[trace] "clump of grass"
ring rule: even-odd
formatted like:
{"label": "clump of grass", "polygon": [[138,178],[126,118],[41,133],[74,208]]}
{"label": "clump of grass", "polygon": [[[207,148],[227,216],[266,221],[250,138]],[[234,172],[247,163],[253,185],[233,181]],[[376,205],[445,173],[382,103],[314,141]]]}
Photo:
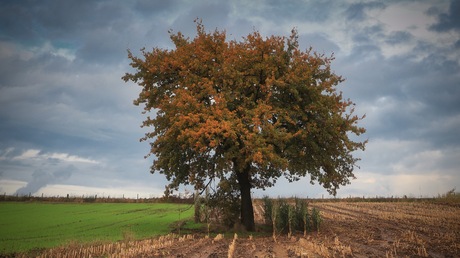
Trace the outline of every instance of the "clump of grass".
{"label": "clump of grass", "polygon": [[279,199],[277,205],[278,203],[278,210],[279,208],[277,224],[278,230],[280,232],[287,233],[289,221],[289,204],[283,199]]}
{"label": "clump of grass", "polygon": [[273,223],[272,218],[273,204],[273,200],[268,197],[269,196],[264,196],[262,200],[263,200],[263,207],[265,212],[264,213],[264,220],[267,225],[271,225]]}
{"label": "clump of grass", "polygon": [[295,220],[296,215],[295,213],[295,209],[293,206],[289,205],[288,204],[287,211],[287,215],[288,233],[288,237],[291,237],[294,229],[295,223],[296,225]]}
{"label": "clump of grass", "polygon": [[304,236],[306,236],[307,232],[312,230],[311,229],[311,218],[310,214],[308,210],[308,203],[304,200],[296,199],[296,208],[297,220],[300,224],[303,231]]}
{"label": "clump of grass", "polygon": [[307,201],[296,198],[295,197],[294,204],[289,203],[284,199],[272,200],[265,196],[263,200],[264,204],[264,217],[266,225],[272,227],[273,233],[273,238],[276,242],[276,235],[280,233],[284,233],[291,237],[296,231],[301,231],[306,237],[307,232],[318,231],[322,222],[322,218],[319,210],[316,208],[309,210]]}
{"label": "clump of grass", "polygon": [[276,243],[276,237],[277,229],[276,231],[277,226],[277,222],[276,218],[278,217],[279,206],[277,204],[276,204],[273,205],[272,203],[270,212],[272,225],[273,231],[273,239]]}
{"label": "clump of grass", "polygon": [[316,231],[319,231],[321,223],[322,223],[322,218],[320,214],[320,212],[317,208],[313,208],[312,211],[312,217],[311,215],[313,227]]}

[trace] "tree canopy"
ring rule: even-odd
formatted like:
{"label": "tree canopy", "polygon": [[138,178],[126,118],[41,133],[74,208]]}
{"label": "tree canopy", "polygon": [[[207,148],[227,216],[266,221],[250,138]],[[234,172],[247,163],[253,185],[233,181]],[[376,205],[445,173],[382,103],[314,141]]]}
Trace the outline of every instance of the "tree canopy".
{"label": "tree canopy", "polygon": [[140,140],[151,142],[150,154],[155,156],[151,170],[165,175],[169,182],[168,191],[176,189],[182,184],[192,184],[197,189],[203,189],[209,179],[217,179],[223,182],[236,182],[241,192],[241,221],[248,230],[254,230],[254,220],[250,192],[251,188],[263,188],[273,186],[277,179],[283,176],[292,181],[309,176],[312,183],[317,182],[334,195],[339,187],[350,183],[358,159],[352,156],[352,152],[359,149],[364,150],[366,141],[352,141],[351,135],[359,136],[366,131],[357,124],[363,117],[354,116],[354,103],[342,95],[336,88],[344,79],[333,72],[330,66],[335,57],[316,53],[311,48],[304,51],[299,50],[298,34],[294,29],[289,37],[275,36],[264,38],[256,31],[239,40],[227,40],[225,31],[207,32],[201,22],[197,22],[197,34],[192,40],[181,33],[170,33],[170,37],[175,46],[174,50],[155,48],[151,51],[142,50],[142,57],[136,57],[128,50],[128,55],[135,73],[126,73],[123,80],[136,82],[143,89],[133,104],[144,106],[144,113],[153,114],[147,117],[141,126],[154,128]]}

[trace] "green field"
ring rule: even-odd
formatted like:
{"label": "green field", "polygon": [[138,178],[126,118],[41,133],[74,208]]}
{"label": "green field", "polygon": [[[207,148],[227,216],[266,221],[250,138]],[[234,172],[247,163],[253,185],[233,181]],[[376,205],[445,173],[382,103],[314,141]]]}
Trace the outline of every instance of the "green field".
{"label": "green field", "polygon": [[179,220],[191,220],[193,213],[193,208],[187,209],[191,206],[187,204],[171,204],[157,203],[153,204],[141,203],[95,203],[89,204],[67,203],[40,203],[12,202],[0,202],[0,254],[28,251],[41,248],[48,248],[74,242],[82,243],[100,241],[114,241],[121,240],[127,237],[136,239],[140,239],[168,233],[173,229],[172,225]]}

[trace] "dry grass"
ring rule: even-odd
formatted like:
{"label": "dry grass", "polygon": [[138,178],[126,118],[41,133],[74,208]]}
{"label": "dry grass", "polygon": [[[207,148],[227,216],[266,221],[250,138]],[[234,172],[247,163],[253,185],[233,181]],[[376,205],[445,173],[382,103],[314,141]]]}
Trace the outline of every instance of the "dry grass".
{"label": "dry grass", "polygon": [[326,219],[324,224],[328,227],[327,231],[342,235],[341,240],[348,242],[352,249],[362,250],[371,254],[382,253],[382,249],[385,250],[384,256],[388,257],[415,256],[420,257],[441,256],[454,256],[460,252],[460,211],[458,207],[454,206],[423,202],[397,202],[379,203],[373,202],[369,203],[361,202],[354,203],[342,202],[330,202],[326,203],[313,203],[324,212]]}
{"label": "dry grass", "polygon": [[228,254],[228,258],[233,258],[234,256],[235,251],[236,247],[236,241],[238,237],[236,233],[235,232],[234,237],[232,242],[229,246]]}
{"label": "dry grass", "polygon": [[[47,250],[36,257],[44,258],[53,257],[66,257],[70,258],[77,257],[137,257],[141,254],[149,254],[159,256],[169,255],[169,251],[162,251],[162,249],[166,249],[176,243],[192,239],[195,238],[191,235],[180,236],[173,234],[169,234],[155,239],[141,240],[142,241],[125,240],[113,243],[109,243],[86,245],[75,243],[61,247]],[[19,257],[28,257],[28,255],[19,255]]]}

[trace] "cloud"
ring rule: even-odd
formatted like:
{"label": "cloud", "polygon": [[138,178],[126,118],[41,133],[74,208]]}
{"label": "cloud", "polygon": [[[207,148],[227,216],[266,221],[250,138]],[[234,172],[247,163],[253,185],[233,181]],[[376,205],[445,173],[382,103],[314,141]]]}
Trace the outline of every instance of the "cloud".
{"label": "cloud", "polygon": [[186,9],[181,10],[181,15],[177,17],[171,25],[174,31],[182,31],[193,32],[197,29],[193,21],[198,18],[201,19],[204,17],[203,22],[209,30],[213,30],[217,28],[222,29],[226,27],[228,23],[229,17],[231,10],[230,2],[200,1]]}
{"label": "cloud", "polygon": [[24,151],[21,155],[14,157],[13,156],[13,160],[26,160],[33,159],[37,158],[40,152],[40,150],[31,149]]}
{"label": "cloud", "polygon": [[14,194],[17,190],[18,189],[24,187],[27,183],[23,181],[16,180],[2,179],[0,177],[0,193],[3,194],[10,195]]}
{"label": "cloud", "polygon": [[101,163],[95,160],[81,157],[75,155],[71,155],[67,153],[43,153],[42,151],[35,149],[28,149],[18,156],[13,157],[12,160],[25,161],[38,161],[49,160],[54,161],[71,162],[95,164]]}
{"label": "cloud", "polygon": [[340,51],[340,48],[335,42],[331,41],[327,35],[323,33],[303,33],[299,35],[299,41],[304,42],[313,48],[313,50],[319,53],[323,53],[327,55],[330,55],[331,53]]}
{"label": "cloud", "polygon": [[421,174],[396,174],[386,175],[364,172],[358,174],[358,179],[353,181],[351,185],[344,187],[339,193],[342,197],[353,196],[358,196],[373,197],[377,196],[390,197],[390,196],[399,197],[407,196],[412,197],[435,197],[451,189],[460,183],[455,176],[449,175],[444,175],[435,173]]}
{"label": "cloud", "polygon": [[[429,27],[431,29],[439,32],[443,32],[451,30],[460,31],[460,15],[459,17],[460,9],[460,1],[458,0],[451,0],[449,8],[447,12],[445,13],[441,13],[437,15],[437,22]],[[433,9],[428,10],[428,14],[433,13],[436,11]]]}
{"label": "cloud", "polygon": [[385,41],[387,43],[393,45],[405,43],[410,42],[411,39],[413,39],[413,37],[411,33],[407,31],[394,31],[396,32],[391,32],[391,33],[387,38]]}
{"label": "cloud", "polygon": [[77,163],[96,164],[100,164],[100,162],[95,160],[86,158],[80,157],[76,155],[71,155],[67,153],[57,153],[59,152],[48,153],[35,149],[29,149],[22,152],[21,154],[14,156],[9,155],[9,153],[13,152],[15,148],[8,148],[5,152],[4,150],[1,156],[0,155],[0,160],[18,161],[23,162],[29,163],[33,162],[34,163],[38,162],[44,164],[41,162],[56,162]]}
{"label": "cloud", "polygon": [[98,164],[99,162],[95,160],[79,157],[74,155],[70,155],[66,153],[51,153],[44,156],[48,158],[49,159],[54,159],[67,162],[77,162],[94,164]]}
{"label": "cloud", "polygon": [[367,10],[378,9],[383,9],[387,6],[384,3],[375,1],[374,2],[360,3],[354,3],[349,6],[345,11],[346,17],[348,20],[357,21],[363,21],[365,20],[369,17],[366,13]]}
{"label": "cloud", "polygon": [[323,1],[319,3],[307,2],[299,0],[292,0],[281,2],[272,0],[266,2],[265,8],[255,8],[261,11],[260,15],[269,15],[267,16],[275,15],[280,18],[276,20],[288,19],[292,21],[301,22],[306,22],[321,23],[330,19],[334,8],[330,8],[337,2],[333,1]]}
{"label": "cloud", "polygon": [[47,171],[40,169],[35,170],[32,174],[32,180],[27,183],[24,187],[18,189],[15,194],[23,195],[26,194],[34,194],[42,188],[50,184],[60,182],[69,179],[73,172],[76,171],[76,166],[69,165],[63,169],[52,171]]}

